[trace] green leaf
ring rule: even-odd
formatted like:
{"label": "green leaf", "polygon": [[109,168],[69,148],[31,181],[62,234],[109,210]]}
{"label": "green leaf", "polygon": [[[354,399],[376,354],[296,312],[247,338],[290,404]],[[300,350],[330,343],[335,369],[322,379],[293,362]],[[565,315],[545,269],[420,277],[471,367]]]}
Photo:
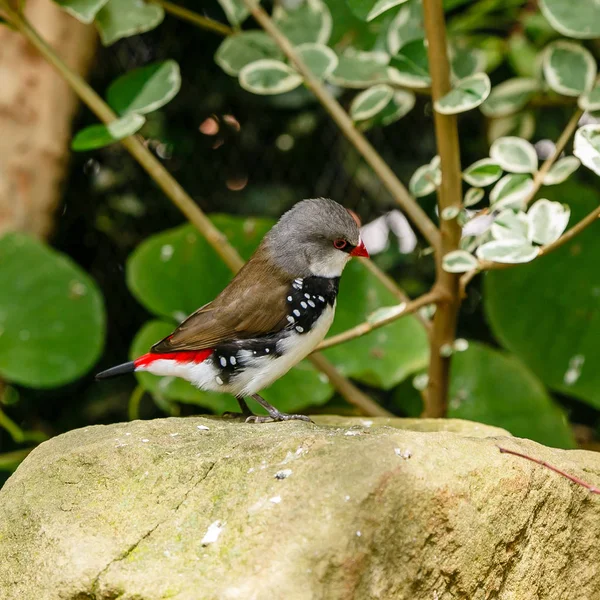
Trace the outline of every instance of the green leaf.
{"label": "green leaf", "polygon": [[533,145],[526,140],[515,136],[504,137],[499,138],[493,142],[490,148],[490,157],[501,166],[503,170],[513,173],[531,173],[537,170],[538,163],[538,159],[536,151]]}
{"label": "green leaf", "polygon": [[581,163],[579,159],[573,156],[566,156],[555,162],[544,177],[543,182],[544,185],[554,185],[562,183],[572,174],[578,169]]}
{"label": "green leaf", "polygon": [[536,124],[534,115],[532,111],[525,111],[505,117],[495,118],[490,121],[487,133],[489,144],[501,137],[514,136],[529,140],[534,136]]}
{"label": "green leaf", "polygon": [[105,329],[105,316],[102,297],[95,283],[85,272],[66,257],[24,234],[10,233],[0,237],[0,376],[8,381],[35,388],[49,388],[67,384],[85,374],[97,360],[103,346]]}
{"label": "green leaf", "polygon": [[375,116],[387,106],[392,98],[394,93],[394,89],[385,84],[379,84],[367,89],[356,96],[350,106],[350,115],[354,121],[361,121],[369,119]]}
{"label": "green leaf", "polygon": [[337,85],[349,88],[365,88],[378,83],[383,83],[389,80],[388,73],[388,64],[389,58],[385,53],[377,52],[360,52],[350,48],[338,57],[339,61],[337,66],[333,73],[328,77],[328,81]]}
{"label": "green leaf", "polygon": [[273,59],[262,59],[247,65],[240,70],[239,77],[239,82],[242,88],[255,94],[264,95],[273,95],[288,92],[298,87],[303,81],[302,76],[292,68],[284,63]]}
{"label": "green leaf", "polygon": [[131,112],[146,114],[154,111],[168,103],[178,92],[181,86],[181,77],[178,63],[172,60],[168,60],[151,64],[131,71],[115,80],[109,87],[107,91],[107,102],[117,113],[122,115]]}
{"label": "green leaf", "polygon": [[574,148],[573,153],[581,162],[585,166],[600,176],[600,125],[594,124],[590,124],[579,128],[575,133],[574,142]]}
{"label": "green leaf", "polygon": [[560,33],[568,37],[586,39],[591,39],[600,37],[600,4],[595,0],[579,2],[575,4],[570,0],[540,0],[539,4],[542,12],[551,25]]}
{"label": "green leaf", "polygon": [[441,171],[439,167],[439,163],[434,156],[434,158],[430,163],[422,166],[417,169],[409,181],[409,188],[412,194],[416,197],[422,197],[433,193],[441,183]]}
{"label": "green leaf", "polygon": [[267,59],[284,60],[284,55],[269,35],[262,31],[254,30],[237,33],[226,37],[219,47],[215,55],[215,62],[228,74],[232,76],[237,76],[242,68],[249,64],[262,59]]}
{"label": "green leaf", "polygon": [[294,10],[286,10],[278,3],[273,12],[273,21],[294,46],[306,43],[311,43],[327,44],[331,35],[332,27],[332,18],[328,7],[320,0],[305,0]]}
{"label": "green leaf", "polygon": [[537,243],[545,245],[553,242],[559,238],[565,230],[568,224],[570,216],[570,210],[568,206],[557,202],[553,202],[546,199],[540,199],[533,204],[527,213],[527,217],[531,233],[532,240]]}
{"label": "green leaf", "polygon": [[297,47],[296,50],[300,58],[318,79],[324,79],[334,71],[338,64],[338,57],[332,49],[322,44],[314,43],[306,43]]}
{"label": "green leaf", "polygon": [[421,0],[410,0],[402,6],[388,27],[387,36],[387,46],[388,50],[391,55],[396,55],[403,46],[415,40],[424,39],[425,35],[423,23],[423,12]]}
{"label": "green leaf", "polygon": [[97,14],[100,10],[109,0],[54,0],[61,8],[81,22],[88,24],[92,23]]}
{"label": "green leaf", "polygon": [[218,0],[230,24],[236,27],[242,24],[250,14],[249,10],[243,0]]}
{"label": "green leaf", "polygon": [[491,84],[488,76],[484,73],[476,73],[476,74],[458,81],[450,92],[434,103],[435,110],[440,113],[448,115],[457,114],[471,110],[482,104],[489,95],[491,88]]}
{"label": "green leaf", "polygon": [[493,238],[497,240],[512,240],[522,244],[531,242],[530,231],[530,223],[525,213],[521,212],[516,212],[511,209],[503,209],[496,217],[490,229]]}
{"label": "green leaf", "polygon": [[[511,270],[490,272],[485,279],[484,297],[486,314],[494,334],[501,344],[516,354],[551,388],[583,400],[600,409],[600,354],[597,349],[600,336],[600,271],[595,257],[600,256],[600,238],[596,225],[585,230],[571,241],[538,261]],[[547,196],[558,201],[569,198],[573,222],[578,221],[598,206],[597,190],[570,180],[564,184],[546,190]]]}
{"label": "green leaf", "polygon": [[427,54],[427,50],[423,39],[418,39],[405,44],[396,55],[391,57],[390,64],[389,77],[396,83],[408,85],[415,87],[428,87],[431,83]]}
{"label": "green leaf", "polygon": [[540,78],[541,72],[541,62],[537,46],[531,42],[526,35],[519,30],[510,35],[508,40],[507,59],[514,72],[521,78],[532,79],[536,80]]}
{"label": "green leaf", "polygon": [[406,2],[408,0],[346,0],[347,4],[355,15],[362,20],[369,22],[371,21],[383,13],[397,6]]}
{"label": "green leaf", "polygon": [[484,115],[491,118],[503,117],[517,112],[524,108],[534,94],[539,88],[539,83],[533,79],[521,78],[513,78],[505,81],[492,89],[490,94],[486,101],[481,105],[481,110]]}
{"label": "green leaf", "polygon": [[600,111],[600,85],[596,85],[592,90],[582,95],[578,98],[578,105],[582,110],[589,111]]}
{"label": "green leaf", "polygon": [[397,121],[406,115],[414,107],[416,100],[414,93],[404,90],[395,90],[391,99],[386,106],[373,117],[361,122],[361,130],[366,130],[378,126],[386,126]]}
{"label": "green leaf", "polygon": [[523,240],[507,239],[489,241],[476,249],[476,256],[481,260],[487,260],[501,263],[516,264],[529,262],[535,259],[539,253],[539,248],[533,246],[529,243]]}
{"label": "green leaf", "polygon": [[145,124],[145,117],[135,113],[129,113],[123,117],[114,121],[108,125],[101,124],[90,126],[78,132],[74,137],[71,144],[71,148],[75,151],[85,151],[100,148],[112,144],[137,132]]}
{"label": "green leaf", "polygon": [[485,158],[474,163],[465,169],[463,173],[463,178],[469,185],[480,187],[485,187],[497,181],[502,174],[502,169],[497,162],[489,158]]}
{"label": "green leaf", "polygon": [[454,354],[449,395],[449,417],[465,419],[505,428],[517,437],[526,437],[547,445],[566,448],[575,448],[575,442],[565,415],[549,396],[540,381],[515,357],[493,349],[481,343],[470,341],[468,350]]}
{"label": "green leaf", "polygon": [[479,203],[484,197],[485,193],[483,189],[477,187],[473,187],[468,189],[464,196],[463,203],[463,207],[468,207],[473,206]]}
{"label": "green leaf", "polygon": [[490,192],[490,203],[496,211],[502,208],[511,208],[519,210],[525,208],[525,202],[531,193],[534,187],[533,179],[527,174],[510,174],[501,178]]}
{"label": "green leaf", "polygon": [[478,262],[476,258],[471,254],[463,250],[455,250],[444,255],[442,262],[443,269],[448,272],[453,273],[463,273],[477,268]]}
{"label": "green leaf", "polygon": [[470,77],[485,70],[486,64],[486,58],[484,53],[480,50],[476,48],[469,48],[457,47],[452,49],[451,56],[451,67],[454,77],[459,80]]}
{"label": "green leaf", "polygon": [[[333,389],[322,374],[318,373],[309,361],[305,360],[260,394],[283,412],[294,412],[312,406],[324,404],[333,395]],[[160,377],[147,373],[139,372],[135,374],[139,383],[153,396],[179,402],[201,406],[217,413],[228,411],[239,412],[239,406],[232,394],[204,391],[200,390],[185,380],[175,377]],[[145,324],[137,334],[132,344],[130,355],[133,360],[146,353],[153,344],[171,333],[176,326],[171,322],[154,320]],[[249,398],[252,411],[264,414],[263,410]]]}
{"label": "green leaf", "polygon": [[147,3],[142,0],[109,0],[97,14],[95,20],[103,45],[108,46],[120,39],[149,31],[158,26],[164,18],[164,9],[157,4]]}
{"label": "green leaf", "polygon": [[544,51],[543,58],[543,69],[545,78],[551,88],[559,94],[570,96],[579,96],[593,87],[597,70],[596,62],[591,53],[580,44],[565,40],[558,40],[548,45]]}

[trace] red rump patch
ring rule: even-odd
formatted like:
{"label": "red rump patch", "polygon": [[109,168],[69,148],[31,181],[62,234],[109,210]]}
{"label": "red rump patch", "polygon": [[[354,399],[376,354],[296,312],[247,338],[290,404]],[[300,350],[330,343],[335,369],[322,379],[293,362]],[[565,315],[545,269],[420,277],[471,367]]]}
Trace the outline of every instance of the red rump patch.
{"label": "red rump patch", "polygon": [[213,351],[212,349],[205,349],[207,350],[193,351],[185,351],[165,353],[148,353],[140,357],[133,362],[136,368],[147,366],[158,360],[172,360],[178,363],[201,363],[211,355]]}

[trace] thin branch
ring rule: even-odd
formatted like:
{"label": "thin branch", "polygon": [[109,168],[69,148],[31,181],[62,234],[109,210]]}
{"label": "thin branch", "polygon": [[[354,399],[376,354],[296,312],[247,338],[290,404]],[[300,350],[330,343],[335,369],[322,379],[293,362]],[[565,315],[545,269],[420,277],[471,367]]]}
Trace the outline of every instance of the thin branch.
{"label": "thin branch", "polygon": [[396,176],[392,170],[370,143],[354,126],[353,122],[342,107],[328,91],[322,83],[299,57],[289,41],[281,32],[266,12],[253,0],[243,0],[246,5],[256,20],[273,39],[291,62],[302,75],[307,86],[314,94],[336,123],[342,132],[363,157],[380,179],[395,200],[434,248],[440,247],[440,235],[438,229]]}
{"label": "thin branch", "polygon": [[437,291],[431,291],[408,303],[404,302],[396,307],[389,307],[391,314],[382,317],[378,319],[364,322],[339,334],[326,339],[318,346],[316,350],[323,350],[348,341],[365,335],[377,329],[387,325],[403,317],[413,313],[422,307],[431,304],[440,302],[442,298],[441,294]]}
{"label": "thin branch", "polygon": [[502,453],[509,454],[526,459],[544,467],[566,478],[572,482],[587,489],[594,494],[600,494],[600,488],[599,488],[588,483],[583,480],[560,469],[547,462],[525,454],[498,446],[499,451]]}
{"label": "thin branch", "polygon": [[[436,250],[436,281],[435,286],[448,300],[439,304],[433,322],[433,331],[430,337],[430,347],[429,380],[423,416],[430,417],[445,417],[447,410],[449,379],[450,357],[444,356],[441,350],[444,345],[451,344],[455,338],[457,318],[461,300],[458,291],[458,277],[445,271],[442,266],[442,259],[444,255],[458,248],[461,236],[461,228],[456,220],[442,220],[440,224],[441,236],[441,245]],[[438,202],[439,214],[443,214],[444,210],[451,207],[460,209],[462,202],[462,188],[459,139],[456,115],[444,115],[434,110],[434,118],[436,142],[441,164],[442,180],[438,190]],[[442,0],[423,0],[424,24],[428,44],[427,48],[432,86],[432,99],[435,103],[451,90],[450,69],[447,47],[445,18]]]}
{"label": "thin branch", "polygon": [[233,34],[234,30],[228,26],[209,18],[203,16],[186,8],[165,0],[149,0],[154,3],[161,6],[165,11],[182,20],[187,21],[203,29],[225,36]]}

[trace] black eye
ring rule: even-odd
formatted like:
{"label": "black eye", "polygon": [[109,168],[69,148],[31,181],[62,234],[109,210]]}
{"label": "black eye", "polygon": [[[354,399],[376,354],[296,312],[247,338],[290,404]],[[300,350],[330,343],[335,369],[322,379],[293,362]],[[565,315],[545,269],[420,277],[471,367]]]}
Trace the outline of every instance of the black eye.
{"label": "black eye", "polygon": [[340,250],[344,249],[347,245],[347,241],[343,239],[337,239],[335,240],[334,240],[333,244],[335,248]]}

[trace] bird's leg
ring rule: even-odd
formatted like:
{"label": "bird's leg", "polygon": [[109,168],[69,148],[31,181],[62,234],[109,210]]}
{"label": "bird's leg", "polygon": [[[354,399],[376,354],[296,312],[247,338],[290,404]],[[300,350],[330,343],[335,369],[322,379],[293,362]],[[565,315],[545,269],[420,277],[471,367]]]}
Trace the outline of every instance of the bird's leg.
{"label": "bird's leg", "polygon": [[247,418],[246,422],[262,423],[266,422],[275,421],[300,420],[309,422],[313,422],[310,418],[304,415],[282,413],[266,401],[258,394],[253,394],[251,397],[256,401],[267,411],[269,415],[268,417],[252,415]]}
{"label": "bird's leg", "polygon": [[241,415],[239,413],[227,411],[223,413],[223,417],[237,418],[241,417],[247,419],[257,416],[252,413],[246,402],[242,396],[235,396],[241,409]]}

